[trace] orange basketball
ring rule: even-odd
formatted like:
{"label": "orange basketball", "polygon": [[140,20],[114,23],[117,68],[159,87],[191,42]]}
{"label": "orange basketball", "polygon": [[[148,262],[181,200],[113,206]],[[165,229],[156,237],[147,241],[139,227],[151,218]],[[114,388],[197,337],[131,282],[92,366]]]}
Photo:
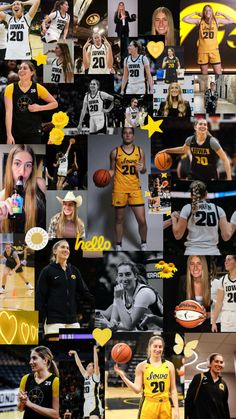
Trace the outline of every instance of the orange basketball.
{"label": "orange basketball", "polygon": [[114,361],[114,362],[122,364],[128,363],[130,360],[132,356],[132,349],[125,343],[119,343],[112,347],[111,356]]}
{"label": "orange basketball", "polygon": [[175,307],[175,314],[176,322],[180,324],[182,326],[186,328],[192,328],[196,327],[200,325],[205,321],[206,317],[206,311],[204,307],[200,304],[197,302],[193,300],[185,300]]}
{"label": "orange basketball", "polygon": [[165,188],[168,186],[169,186],[169,182],[166,180],[164,180],[161,185],[164,189]]}
{"label": "orange basketball", "polygon": [[76,142],[77,141],[73,138],[70,139],[70,144],[75,144]]}
{"label": "orange basketball", "polygon": [[156,154],[154,159],[154,163],[157,169],[162,170],[160,171],[168,170],[172,165],[172,158],[170,154],[163,152],[161,152]]}
{"label": "orange basketball", "polygon": [[108,185],[109,184],[111,180],[111,176],[108,170],[104,169],[100,169],[96,171],[93,176],[93,180],[96,186],[99,187],[104,187]]}

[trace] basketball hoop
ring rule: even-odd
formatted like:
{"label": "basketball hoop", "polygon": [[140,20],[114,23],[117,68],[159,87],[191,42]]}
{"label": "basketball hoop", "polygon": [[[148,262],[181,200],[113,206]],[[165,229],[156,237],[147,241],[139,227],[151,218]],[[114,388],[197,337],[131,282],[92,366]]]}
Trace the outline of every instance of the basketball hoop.
{"label": "basketball hoop", "polygon": [[212,131],[218,131],[220,128],[220,123],[221,119],[220,116],[211,116],[209,119],[210,126]]}

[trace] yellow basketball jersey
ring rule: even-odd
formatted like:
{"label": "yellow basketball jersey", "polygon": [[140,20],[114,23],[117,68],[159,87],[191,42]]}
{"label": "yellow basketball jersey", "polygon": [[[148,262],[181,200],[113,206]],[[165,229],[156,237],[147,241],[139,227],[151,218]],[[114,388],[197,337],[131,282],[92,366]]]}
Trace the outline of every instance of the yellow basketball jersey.
{"label": "yellow basketball jersey", "polygon": [[201,20],[199,31],[199,35],[198,50],[199,53],[209,53],[209,52],[214,50],[218,50],[219,46],[218,45],[217,35],[218,31],[217,24],[215,20],[212,20],[211,24],[207,24],[204,20]]}
{"label": "yellow basketball jersey", "polygon": [[155,400],[167,398],[168,399],[170,396],[170,373],[168,365],[165,360],[161,365],[157,367],[152,364],[148,360],[144,368],[143,384],[144,386],[144,396],[150,398],[157,399]]}
{"label": "yellow basketball jersey", "polygon": [[113,191],[116,192],[121,192],[128,193],[137,190],[141,189],[141,185],[139,177],[135,167],[140,160],[141,156],[140,149],[138,146],[133,146],[133,150],[132,153],[128,154],[123,150],[122,146],[118,146],[116,150],[116,158],[114,182]]}

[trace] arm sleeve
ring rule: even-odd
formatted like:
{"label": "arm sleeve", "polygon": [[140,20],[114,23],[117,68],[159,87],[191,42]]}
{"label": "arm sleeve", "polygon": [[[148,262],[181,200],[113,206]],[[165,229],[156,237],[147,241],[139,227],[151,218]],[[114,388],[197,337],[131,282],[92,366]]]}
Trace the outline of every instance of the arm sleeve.
{"label": "arm sleeve", "polygon": [[236,212],[235,210],[231,217],[230,222],[235,225],[236,225]]}
{"label": "arm sleeve", "polygon": [[218,212],[219,214],[219,218],[226,217],[226,213],[225,212],[221,207],[217,206]]}
{"label": "arm sleeve", "polygon": [[144,55],[143,60],[144,65],[149,65],[149,61],[147,57],[145,56]]}
{"label": "arm sleeve", "polygon": [[48,268],[46,267],[40,273],[36,289],[35,306],[36,310],[40,311],[39,312],[39,322],[45,323],[44,322],[46,318],[47,310],[48,285]]}
{"label": "arm sleeve", "polygon": [[49,16],[47,17],[49,17],[51,21],[55,19],[57,14],[57,11],[52,12],[54,13],[49,14]]}
{"label": "arm sleeve", "polygon": [[59,377],[55,377],[53,381],[52,388],[52,397],[59,397]]}
{"label": "arm sleeve", "polygon": [[30,374],[27,374],[23,376],[20,382],[20,384],[19,389],[24,392],[25,390],[26,382],[29,375]]}
{"label": "arm sleeve", "polygon": [[55,59],[56,58],[48,57],[47,58],[47,65],[52,65]]}
{"label": "arm sleeve", "polygon": [[185,219],[187,220],[191,212],[191,206],[192,205],[189,204],[185,205],[182,209],[180,213],[180,217]]}
{"label": "arm sleeve", "polygon": [[192,136],[188,137],[185,141],[185,144],[189,146],[190,146],[192,140]]}
{"label": "arm sleeve", "polygon": [[147,308],[151,305],[155,303],[156,299],[156,296],[153,290],[149,288],[142,288],[137,294],[134,301],[133,307],[138,307]]}
{"label": "arm sleeve", "polygon": [[195,375],[192,381],[189,386],[185,400],[185,414],[186,416],[190,416],[191,412],[193,415],[194,409],[194,400],[198,386],[200,382],[201,378],[201,374],[196,374],[198,375]]}
{"label": "arm sleeve", "polygon": [[95,301],[95,299],[93,295],[90,292],[86,284],[81,275],[80,271],[75,267],[72,268],[76,270],[77,277],[76,284],[76,298],[78,303],[81,295],[92,304],[94,305]]}
{"label": "arm sleeve", "polygon": [[225,419],[230,419],[231,417],[229,409],[228,400],[228,388],[226,384],[227,383],[224,383],[225,387],[225,391],[224,404],[225,415]]}
{"label": "arm sleeve", "polygon": [[44,100],[49,94],[48,90],[43,86],[37,83],[37,90],[39,98],[43,99]]}
{"label": "arm sleeve", "polygon": [[211,148],[215,151],[219,151],[217,150],[221,149],[221,146],[216,138],[212,137],[210,139],[210,144]]}
{"label": "arm sleeve", "polygon": [[12,98],[13,96],[13,92],[14,84],[12,83],[13,84],[9,84],[6,88],[4,93],[4,97],[5,96],[8,98]]}
{"label": "arm sleeve", "polygon": [[14,251],[13,250],[12,257],[15,259],[19,258],[17,253],[18,252]]}

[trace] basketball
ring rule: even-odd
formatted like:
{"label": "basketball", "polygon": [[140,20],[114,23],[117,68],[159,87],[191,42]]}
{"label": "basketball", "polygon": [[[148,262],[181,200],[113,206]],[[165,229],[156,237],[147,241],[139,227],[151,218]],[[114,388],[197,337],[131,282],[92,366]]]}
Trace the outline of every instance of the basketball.
{"label": "basketball", "polygon": [[76,142],[75,138],[71,138],[70,140],[70,144],[75,144]]}
{"label": "basketball", "polygon": [[164,152],[160,152],[155,155],[154,162],[156,168],[162,171],[164,170],[168,170],[172,165],[172,158],[170,154]]}
{"label": "basketball", "polygon": [[111,180],[111,176],[108,170],[104,169],[99,169],[94,173],[93,178],[94,184],[98,187],[103,187],[107,186],[110,182]]}
{"label": "basketball", "polygon": [[164,189],[165,188],[169,186],[169,182],[166,180],[164,180],[161,185]]}
{"label": "basketball", "polygon": [[112,347],[111,356],[114,361],[114,362],[122,364],[128,363],[130,360],[132,356],[132,351],[130,347],[125,343],[119,343]]}
{"label": "basketball", "polygon": [[196,327],[200,325],[205,321],[206,317],[206,311],[204,307],[200,304],[197,302],[193,300],[185,300],[175,307],[175,314],[176,322],[180,324],[182,326],[186,328],[192,328]]}

